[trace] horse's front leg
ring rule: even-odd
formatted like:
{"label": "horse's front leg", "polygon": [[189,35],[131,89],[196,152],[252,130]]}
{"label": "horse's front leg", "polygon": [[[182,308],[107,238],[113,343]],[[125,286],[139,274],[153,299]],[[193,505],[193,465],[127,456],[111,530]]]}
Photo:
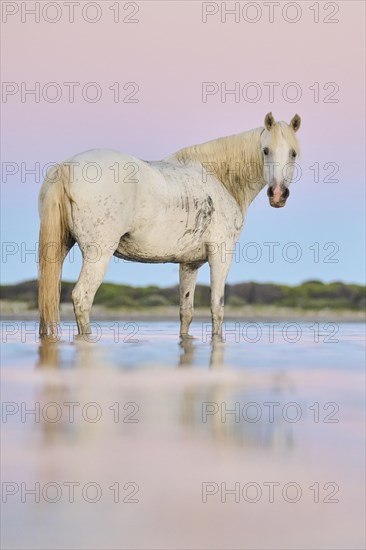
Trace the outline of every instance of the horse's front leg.
{"label": "horse's front leg", "polygon": [[224,314],[224,295],[226,279],[228,274],[231,263],[231,255],[226,255],[226,258],[222,258],[220,254],[217,254],[209,258],[210,267],[211,285],[211,305],[212,327],[212,336],[222,338],[222,326]]}
{"label": "horse's front leg", "polygon": [[183,339],[189,337],[189,328],[193,317],[194,295],[198,271],[198,266],[190,264],[180,264],[180,270],[179,274],[180,278],[180,335]]}

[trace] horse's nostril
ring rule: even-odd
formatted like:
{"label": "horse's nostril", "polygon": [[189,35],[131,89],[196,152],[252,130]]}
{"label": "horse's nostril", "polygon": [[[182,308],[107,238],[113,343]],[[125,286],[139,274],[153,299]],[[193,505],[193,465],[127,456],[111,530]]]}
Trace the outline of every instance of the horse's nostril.
{"label": "horse's nostril", "polygon": [[289,197],[290,192],[288,188],[285,188],[284,192],[283,193],[283,198],[286,199]]}
{"label": "horse's nostril", "polygon": [[268,197],[273,197],[274,194],[273,189],[272,187],[268,187],[267,194]]}

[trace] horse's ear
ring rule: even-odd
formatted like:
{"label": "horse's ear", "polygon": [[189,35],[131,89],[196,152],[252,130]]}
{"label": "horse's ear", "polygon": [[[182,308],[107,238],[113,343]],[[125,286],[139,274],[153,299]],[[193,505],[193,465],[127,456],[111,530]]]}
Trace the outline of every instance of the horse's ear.
{"label": "horse's ear", "polygon": [[297,132],[300,127],[301,123],[301,117],[297,114],[295,114],[293,118],[292,118],[290,122],[290,127],[294,130],[292,131]]}
{"label": "horse's ear", "polygon": [[264,121],[265,128],[269,131],[271,130],[275,123],[274,116],[273,118],[272,112],[270,112],[266,114]]}

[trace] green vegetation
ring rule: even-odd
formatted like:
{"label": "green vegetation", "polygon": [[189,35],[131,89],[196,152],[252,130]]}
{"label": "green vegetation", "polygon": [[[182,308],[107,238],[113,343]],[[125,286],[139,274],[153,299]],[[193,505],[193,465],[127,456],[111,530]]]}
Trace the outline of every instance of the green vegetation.
{"label": "green vegetation", "polygon": [[[251,282],[226,286],[226,303],[234,308],[249,305],[269,305],[277,307],[286,307],[310,310],[318,310],[325,309],[362,311],[365,307],[365,286],[338,282],[325,284],[320,281],[308,281],[296,286],[291,286],[272,284],[263,284]],[[97,293],[94,303],[108,308],[124,308],[138,310],[163,306],[177,306],[179,302],[179,291],[178,286],[167,288],[160,288],[156,286],[140,287],[134,287],[109,283],[103,283]],[[26,302],[31,310],[37,307],[37,281],[28,281],[14,285],[5,285],[0,287],[2,300]],[[208,286],[198,285],[196,290],[195,301],[195,307],[209,307],[210,299],[210,290]],[[62,282],[61,302],[71,302],[71,293],[74,283]]]}

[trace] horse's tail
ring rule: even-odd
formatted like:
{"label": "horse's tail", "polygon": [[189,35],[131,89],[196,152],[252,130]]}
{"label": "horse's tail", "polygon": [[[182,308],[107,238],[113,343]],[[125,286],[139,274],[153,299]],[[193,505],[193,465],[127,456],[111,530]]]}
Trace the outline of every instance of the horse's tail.
{"label": "horse's tail", "polygon": [[50,333],[53,337],[58,333],[61,283],[61,271],[64,258],[70,246],[69,244],[71,239],[67,221],[66,201],[68,200],[69,174],[69,168],[62,164],[58,169],[57,180],[50,183],[43,200],[41,211],[41,219],[39,241],[39,275],[38,302],[40,317],[40,323],[39,332],[41,336]]}

